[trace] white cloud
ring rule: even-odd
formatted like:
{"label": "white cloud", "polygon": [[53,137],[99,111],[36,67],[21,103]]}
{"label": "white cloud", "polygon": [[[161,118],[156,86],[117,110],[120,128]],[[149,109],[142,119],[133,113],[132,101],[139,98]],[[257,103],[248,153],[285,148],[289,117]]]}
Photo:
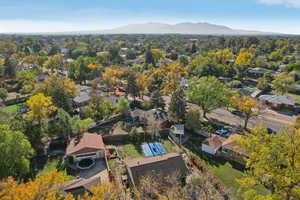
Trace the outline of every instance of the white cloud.
{"label": "white cloud", "polygon": [[259,0],[257,1],[264,4],[273,5],[283,5],[289,7],[291,7],[300,8],[300,0]]}

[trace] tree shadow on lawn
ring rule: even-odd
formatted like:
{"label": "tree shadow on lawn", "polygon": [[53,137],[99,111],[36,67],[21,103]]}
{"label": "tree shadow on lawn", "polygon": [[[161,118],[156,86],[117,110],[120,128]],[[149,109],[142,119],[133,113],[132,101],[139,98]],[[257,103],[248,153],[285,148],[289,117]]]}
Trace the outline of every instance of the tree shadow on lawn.
{"label": "tree shadow on lawn", "polygon": [[192,134],[191,133],[190,138],[183,146],[197,156],[202,160],[204,161],[206,165],[209,165],[215,167],[219,167],[225,165],[226,163],[230,163],[230,164],[233,168],[238,170],[240,171],[244,171],[245,169],[245,167],[238,163],[224,159],[220,157],[213,156],[206,153],[201,150],[201,145],[203,141],[206,138],[196,135]]}

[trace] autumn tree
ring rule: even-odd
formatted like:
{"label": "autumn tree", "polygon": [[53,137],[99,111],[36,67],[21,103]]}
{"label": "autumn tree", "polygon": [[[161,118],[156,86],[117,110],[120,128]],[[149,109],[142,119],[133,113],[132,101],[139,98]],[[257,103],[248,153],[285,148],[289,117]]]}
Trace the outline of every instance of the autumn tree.
{"label": "autumn tree", "polygon": [[256,99],[246,96],[232,96],[231,99],[232,106],[236,109],[242,112],[242,116],[244,119],[244,129],[247,129],[247,127],[249,120],[253,117],[258,116],[261,112],[263,108],[263,107],[259,105],[259,103]]}
{"label": "autumn tree", "polygon": [[[284,199],[289,200],[295,200],[300,198],[300,153],[299,155],[300,147],[300,129],[293,129],[295,130],[288,129],[276,134],[269,134],[267,130],[264,126],[260,125],[254,129],[243,138],[239,142],[248,153],[248,157],[246,159],[246,168],[248,171],[242,179],[238,180],[242,188],[248,189],[248,195],[251,194],[251,199],[265,199],[280,200]],[[264,195],[256,193],[253,189],[259,185],[263,185],[270,193]]]}
{"label": "autumn tree", "polygon": [[46,79],[44,83],[39,84],[36,88],[35,92],[38,93],[43,93],[47,96],[53,97],[52,98],[53,103],[56,107],[63,108],[65,111],[70,112],[72,111],[73,101],[72,103],[73,98],[80,94],[78,88],[74,82],[68,78],[57,75],[53,75]]}
{"label": "autumn tree", "polygon": [[245,50],[241,50],[241,51],[237,57],[235,63],[237,65],[242,65],[251,66],[253,64],[254,60],[254,54],[250,52]]}
{"label": "autumn tree", "polygon": [[103,78],[105,82],[107,85],[107,86],[111,87],[115,87],[116,86],[120,83],[121,79],[125,72],[121,68],[111,67],[107,67],[103,73]]}
{"label": "autumn tree", "polygon": [[220,64],[226,64],[230,61],[235,59],[235,57],[231,50],[229,49],[221,49],[223,50],[209,51],[208,53],[208,57],[212,58],[215,61]]}
{"label": "autumn tree", "polygon": [[222,83],[216,78],[211,76],[212,77],[203,77],[197,80],[192,83],[189,90],[188,91],[188,96],[189,98],[192,102],[200,107],[203,113],[203,118],[207,118],[206,114],[217,108],[223,107],[229,104],[229,98],[231,95],[231,93],[226,86]]}
{"label": "autumn tree", "polygon": [[169,105],[168,115],[171,121],[178,123],[183,122],[185,118],[186,110],[186,97],[185,92],[182,88],[178,88],[172,95],[171,97],[171,101]]}
{"label": "autumn tree", "polygon": [[57,70],[64,70],[66,65],[66,62],[62,54],[55,54],[57,55],[50,56],[46,62],[44,63],[44,67],[52,71],[53,72]]}
{"label": "autumn tree", "polygon": [[294,79],[293,81],[292,77],[284,75],[277,75],[276,77],[275,75],[275,79],[272,82],[272,88],[278,93],[282,95],[286,94],[289,91],[290,87],[294,82]]}
{"label": "autumn tree", "polygon": [[[24,183],[23,182],[19,182],[10,177],[0,182],[0,188],[1,186],[0,195],[1,200],[15,200],[19,199],[26,200],[52,200],[65,199],[59,188],[63,186],[63,184],[67,182],[68,178],[63,172],[52,171],[42,176]],[[76,199],[72,196],[68,195],[67,200],[73,200]]]}
{"label": "autumn tree", "polygon": [[170,64],[165,64],[167,65],[163,67],[165,77],[163,82],[161,91],[166,94],[169,94],[173,92],[178,88],[180,87],[180,82],[181,78],[185,76],[187,73],[183,67],[178,63],[168,63]]}
{"label": "autumn tree", "polygon": [[[25,175],[30,171],[30,159],[33,155],[34,152],[32,148],[30,143],[27,138],[22,132],[18,131],[14,131],[7,125],[0,125],[0,158],[1,156],[0,163],[0,180],[9,176],[18,177],[20,178]],[[1,193],[0,195],[0,199],[1,197]]]}
{"label": "autumn tree", "polygon": [[28,119],[31,120],[37,121],[39,125],[41,125],[43,121],[47,119],[52,112],[56,110],[56,108],[53,104],[52,99],[53,98],[45,96],[43,93],[38,93],[30,98],[26,103],[29,109],[28,113],[27,114]]}

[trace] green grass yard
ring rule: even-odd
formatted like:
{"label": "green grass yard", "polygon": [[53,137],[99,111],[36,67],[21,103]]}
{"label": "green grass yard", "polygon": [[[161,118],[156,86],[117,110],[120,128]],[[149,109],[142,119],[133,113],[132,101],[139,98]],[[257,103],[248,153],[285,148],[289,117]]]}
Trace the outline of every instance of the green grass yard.
{"label": "green grass yard", "polygon": [[[135,144],[125,144],[123,145],[119,145],[118,148],[119,155],[123,158],[133,158],[144,157],[143,153],[140,146],[142,144],[133,145]],[[178,148],[168,140],[163,140],[161,142],[165,149],[166,153],[177,152],[178,152]]]}
{"label": "green grass yard", "polygon": [[21,107],[22,103],[18,104],[16,104],[8,106],[7,106],[3,109],[8,112],[16,112],[18,109],[20,105]]}
{"label": "green grass yard", "polygon": [[[195,135],[192,135],[188,142],[184,145],[187,150],[192,154],[198,157],[202,162],[204,166],[212,172],[215,176],[221,180],[224,184],[231,192],[234,197],[238,199],[242,199],[242,193],[243,192],[239,193],[239,184],[236,180],[242,178],[244,174],[242,167],[237,164],[228,162],[228,161],[211,156],[208,156],[201,151],[201,144],[204,139],[203,137]],[[266,189],[262,187],[257,187],[256,189],[259,193],[263,194],[268,193]]]}

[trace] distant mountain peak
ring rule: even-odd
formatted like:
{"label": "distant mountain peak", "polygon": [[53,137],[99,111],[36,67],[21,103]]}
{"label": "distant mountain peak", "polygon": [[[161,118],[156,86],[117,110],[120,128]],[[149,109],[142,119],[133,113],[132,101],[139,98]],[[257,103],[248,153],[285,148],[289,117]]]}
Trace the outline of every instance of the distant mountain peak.
{"label": "distant mountain peak", "polygon": [[150,22],[142,24],[131,24],[124,26],[112,29],[100,31],[96,31],[97,33],[108,34],[184,34],[207,35],[271,35],[275,33],[262,32],[256,31],[236,30],[226,26],[222,25],[211,24],[206,22],[201,22],[195,23],[189,22],[185,22],[174,24],[170,24],[155,22]]}

